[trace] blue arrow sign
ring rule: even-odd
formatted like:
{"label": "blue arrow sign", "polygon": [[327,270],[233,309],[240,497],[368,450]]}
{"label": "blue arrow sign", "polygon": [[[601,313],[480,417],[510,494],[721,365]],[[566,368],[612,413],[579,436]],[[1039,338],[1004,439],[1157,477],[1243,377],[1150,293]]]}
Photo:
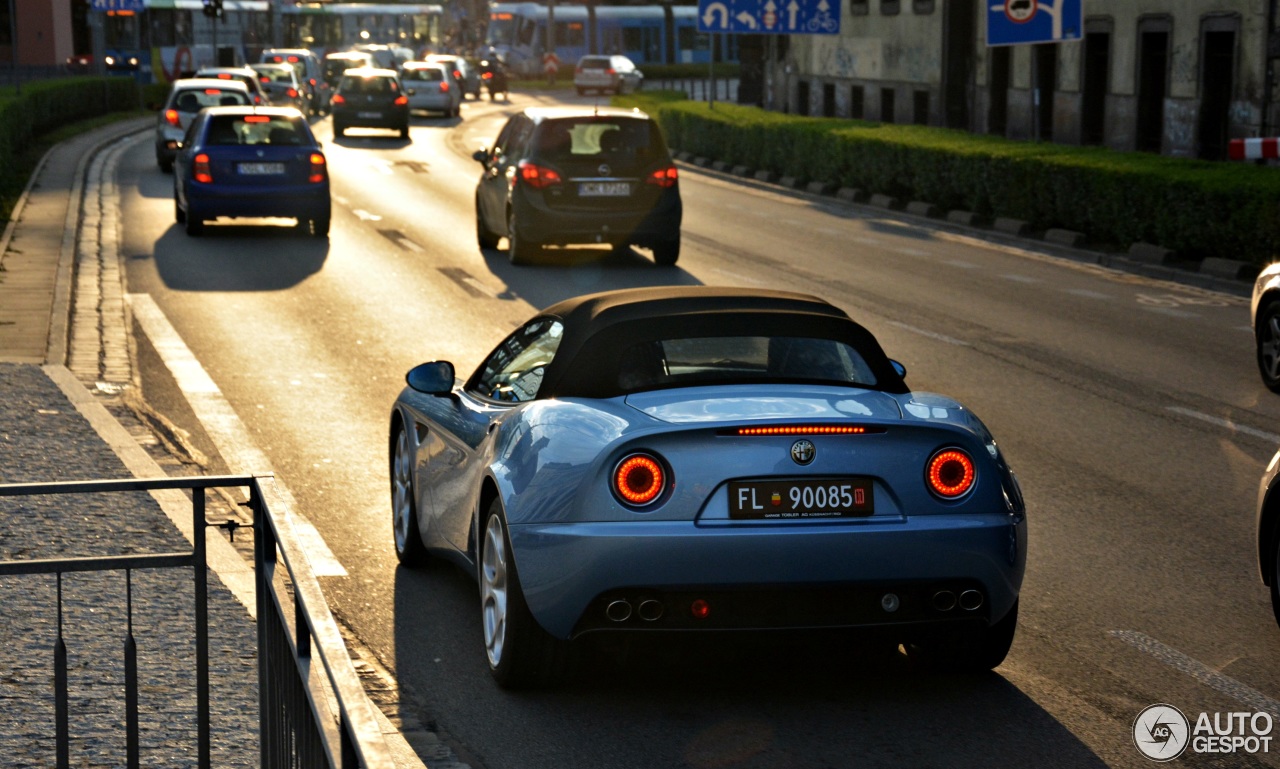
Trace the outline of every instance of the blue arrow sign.
{"label": "blue arrow sign", "polygon": [[1081,39],[1082,34],[1083,16],[1082,0],[988,0],[987,46],[1062,42]]}
{"label": "blue arrow sign", "polygon": [[90,0],[90,9],[94,11],[129,11],[140,12],[145,10],[145,0]]}
{"label": "blue arrow sign", "polygon": [[839,34],[842,0],[699,0],[697,26],[698,32],[709,33],[770,34]]}

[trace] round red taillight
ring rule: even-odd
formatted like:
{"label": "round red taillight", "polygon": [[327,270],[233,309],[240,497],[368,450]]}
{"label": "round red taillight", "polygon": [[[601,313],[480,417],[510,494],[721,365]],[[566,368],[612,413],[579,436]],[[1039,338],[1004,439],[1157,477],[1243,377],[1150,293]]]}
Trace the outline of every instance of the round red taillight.
{"label": "round red taillight", "polygon": [[614,489],[622,500],[631,505],[642,506],[649,504],[655,500],[665,488],[666,476],[661,465],[654,457],[644,454],[635,454],[627,457],[620,462],[615,471],[613,479]]}
{"label": "round red taillight", "polygon": [[934,454],[927,465],[926,474],[928,485],[932,492],[945,499],[955,499],[967,493],[973,486],[975,479],[975,468],[972,460],[968,454],[958,449],[944,449]]}
{"label": "round red taillight", "polygon": [[710,605],[705,599],[697,599],[692,602],[690,608],[691,614],[695,619],[702,620],[707,618],[710,613]]}

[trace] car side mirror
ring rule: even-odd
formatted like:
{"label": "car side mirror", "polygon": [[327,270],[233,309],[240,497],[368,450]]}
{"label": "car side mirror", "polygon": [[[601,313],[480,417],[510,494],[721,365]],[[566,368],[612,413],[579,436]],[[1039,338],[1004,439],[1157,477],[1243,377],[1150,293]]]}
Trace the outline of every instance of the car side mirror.
{"label": "car side mirror", "polygon": [[406,381],[409,386],[416,391],[432,395],[447,395],[452,392],[455,376],[455,370],[453,364],[447,361],[435,361],[417,365],[406,374]]}
{"label": "car side mirror", "polygon": [[472,154],[473,159],[483,164],[487,163],[489,159],[489,153],[487,148],[483,147]]}
{"label": "car side mirror", "polygon": [[896,360],[891,359],[890,362],[892,366],[899,376],[900,377],[905,379],[907,372],[906,368],[903,364]]}
{"label": "car side mirror", "polygon": [[411,96],[415,95],[416,94],[416,90],[411,88],[405,90],[406,95]]}

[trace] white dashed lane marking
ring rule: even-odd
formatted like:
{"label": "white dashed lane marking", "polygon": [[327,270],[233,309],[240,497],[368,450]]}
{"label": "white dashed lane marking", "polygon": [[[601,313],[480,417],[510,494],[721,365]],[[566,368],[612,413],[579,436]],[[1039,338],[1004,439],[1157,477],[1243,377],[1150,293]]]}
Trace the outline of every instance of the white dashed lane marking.
{"label": "white dashed lane marking", "polygon": [[930,331],[895,321],[888,321],[889,325],[929,338],[952,345],[965,347],[970,346],[967,342],[942,334]]}
{"label": "white dashed lane marking", "polygon": [[1277,434],[1238,424],[1229,420],[1181,407],[1167,407],[1167,410],[1220,427],[1232,432],[1245,434],[1262,439],[1273,444],[1280,444],[1280,434]]}
{"label": "white dashed lane marking", "polygon": [[1230,697],[1254,710],[1270,713],[1274,717],[1280,717],[1280,702],[1234,679],[1222,674],[1181,652],[1139,632],[1115,629],[1110,635],[1150,655],[1159,661],[1189,676],[1204,685]]}

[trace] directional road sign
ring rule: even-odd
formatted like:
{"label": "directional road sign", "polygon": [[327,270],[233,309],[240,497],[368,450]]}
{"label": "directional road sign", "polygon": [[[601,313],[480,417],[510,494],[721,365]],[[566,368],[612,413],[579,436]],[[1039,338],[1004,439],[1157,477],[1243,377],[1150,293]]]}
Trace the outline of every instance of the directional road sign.
{"label": "directional road sign", "polygon": [[1053,43],[1081,39],[1083,21],[1082,0],[988,0],[987,46],[1044,43]]}
{"label": "directional road sign", "polygon": [[145,0],[90,0],[90,9],[96,11],[131,11],[140,12],[145,10]]}
{"label": "directional road sign", "polygon": [[840,30],[840,11],[843,0],[698,0],[698,31],[706,33],[772,34],[838,34]]}

